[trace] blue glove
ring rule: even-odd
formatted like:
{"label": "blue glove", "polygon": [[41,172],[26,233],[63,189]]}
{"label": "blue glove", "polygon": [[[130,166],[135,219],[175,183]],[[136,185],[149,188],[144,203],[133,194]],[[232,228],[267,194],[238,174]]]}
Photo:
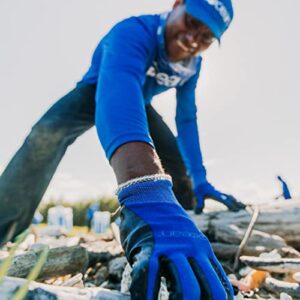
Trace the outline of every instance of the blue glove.
{"label": "blue glove", "polygon": [[246,208],[246,205],[236,200],[233,196],[219,192],[209,183],[207,182],[200,184],[194,191],[197,201],[197,202],[195,209],[194,208],[195,214],[200,214],[203,210],[205,204],[204,203],[207,198],[213,199],[223,204],[228,207],[229,210],[234,211],[238,211]]}
{"label": "blue glove", "polygon": [[150,300],[157,299],[161,276],[166,278],[171,299],[177,299],[190,300],[195,299],[218,300],[233,299],[233,291],[224,271],[215,256],[208,240],[198,229],[191,219],[177,201],[172,191],[171,181],[165,176],[154,179],[152,175],[148,180],[135,182],[127,185],[119,190],[118,197],[122,206],[120,230],[122,244],[129,262],[132,266],[132,283],[130,288],[131,299],[136,300],[144,299]]}

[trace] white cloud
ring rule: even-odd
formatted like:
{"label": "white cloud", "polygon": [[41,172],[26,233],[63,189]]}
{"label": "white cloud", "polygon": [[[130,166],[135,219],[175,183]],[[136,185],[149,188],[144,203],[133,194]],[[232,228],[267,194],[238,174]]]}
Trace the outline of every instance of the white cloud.
{"label": "white cloud", "polygon": [[275,197],[276,191],[276,187],[262,185],[257,182],[255,182],[252,180],[247,179],[243,179],[241,180],[237,180],[233,181],[230,190],[234,191],[234,195],[239,199],[246,203],[262,203],[270,201]]}
{"label": "white cloud", "polygon": [[86,199],[94,199],[104,195],[113,195],[115,186],[111,181],[103,181],[95,186],[79,178],[75,178],[72,174],[66,173],[57,173],[54,177],[46,193],[43,198],[44,202],[51,199],[61,199],[69,201],[78,201]]}

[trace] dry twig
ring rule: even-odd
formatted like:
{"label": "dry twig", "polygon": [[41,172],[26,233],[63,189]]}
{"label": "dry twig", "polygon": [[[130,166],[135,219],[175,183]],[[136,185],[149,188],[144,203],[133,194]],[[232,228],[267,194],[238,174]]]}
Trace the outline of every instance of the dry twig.
{"label": "dry twig", "polygon": [[259,210],[256,206],[256,208],[254,208],[253,214],[250,222],[244,237],[239,247],[235,257],[233,268],[236,271],[238,269],[239,259],[241,255],[243,250],[247,244],[251,235],[251,234],[256,222],[259,215]]}

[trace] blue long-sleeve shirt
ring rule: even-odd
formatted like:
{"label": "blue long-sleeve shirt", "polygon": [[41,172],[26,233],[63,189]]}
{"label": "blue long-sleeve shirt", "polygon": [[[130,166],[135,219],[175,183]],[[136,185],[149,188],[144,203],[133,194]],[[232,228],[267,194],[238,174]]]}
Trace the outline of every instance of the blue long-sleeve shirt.
{"label": "blue long-sleeve shirt", "polygon": [[109,160],[117,148],[123,144],[135,141],[144,142],[154,146],[149,133],[145,108],[152,101],[153,97],[171,88],[176,88],[177,107],[176,112],[176,123],[178,134],[178,144],[188,171],[192,178],[195,187],[206,180],[206,172],[203,164],[198,135],[195,96],[195,90],[201,66],[201,57],[195,57],[186,62],[173,63],[168,60],[165,49],[164,32],[167,14],[160,15],[148,15],[137,17],[132,17],[121,22],[114,26],[108,34],[102,39],[94,52],[90,68],[79,83],[97,83],[96,98],[96,113],[95,117],[98,136]]}

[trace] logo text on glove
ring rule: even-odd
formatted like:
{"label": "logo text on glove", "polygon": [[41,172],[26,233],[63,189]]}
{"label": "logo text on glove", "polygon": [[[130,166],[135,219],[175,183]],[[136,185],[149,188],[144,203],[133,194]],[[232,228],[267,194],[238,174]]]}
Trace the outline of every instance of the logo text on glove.
{"label": "logo text on glove", "polygon": [[201,239],[205,239],[205,236],[202,235],[196,232],[197,233],[192,232],[182,231],[160,231],[158,235],[158,237],[169,238],[180,238],[178,237],[184,238]]}

